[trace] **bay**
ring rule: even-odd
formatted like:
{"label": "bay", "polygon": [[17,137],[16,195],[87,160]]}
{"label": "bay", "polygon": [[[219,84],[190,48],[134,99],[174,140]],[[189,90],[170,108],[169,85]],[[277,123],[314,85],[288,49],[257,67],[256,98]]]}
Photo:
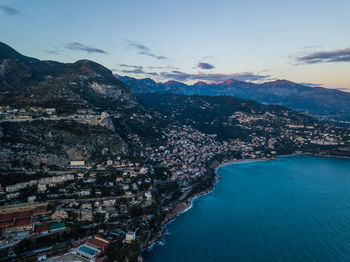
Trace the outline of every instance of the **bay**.
{"label": "bay", "polygon": [[238,163],[221,167],[217,172],[222,178],[212,192],[195,200],[191,209],[181,215],[174,221],[167,226],[167,232],[162,241],[163,245],[157,245],[150,251],[144,253],[145,261],[302,261],[350,261],[350,160],[302,155],[285,157],[280,157],[275,161],[265,161]]}

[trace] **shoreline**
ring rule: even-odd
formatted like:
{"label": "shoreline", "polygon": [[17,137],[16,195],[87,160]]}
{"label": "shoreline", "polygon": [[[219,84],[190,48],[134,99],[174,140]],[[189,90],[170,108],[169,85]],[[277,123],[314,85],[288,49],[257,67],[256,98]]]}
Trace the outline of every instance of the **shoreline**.
{"label": "shoreline", "polygon": [[167,230],[167,226],[176,220],[176,218],[190,210],[193,206],[194,201],[214,191],[215,187],[219,180],[218,181],[217,175],[215,170],[215,178],[214,182],[209,189],[205,190],[194,195],[181,202],[176,204],[173,208],[174,209],[178,205],[182,205],[184,208],[177,212],[169,213],[171,217],[166,217],[162,222],[162,230],[158,233],[160,233],[159,237],[151,241],[151,243],[145,246],[142,250],[142,252],[148,251],[152,250],[154,246],[158,245],[162,245],[164,236],[166,235]]}
{"label": "shoreline", "polygon": [[[217,174],[217,171],[222,167],[236,164],[245,163],[256,162],[271,161],[275,161],[280,156],[277,156],[273,158],[266,158],[248,159],[243,159],[231,160],[218,165],[215,169],[215,173]],[[290,156],[292,155],[287,155]]]}
{"label": "shoreline", "polygon": [[333,158],[344,159],[348,159],[349,161],[350,157],[350,156],[343,156],[327,155],[316,154],[310,153],[302,153],[299,155],[309,155],[319,157],[326,157]]}
{"label": "shoreline", "polygon": [[213,192],[219,180],[217,172],[221,167],[233,164],[243,163],[247,162],[251,162],[268,161],[277,160],[277,158],[261,158],[257,159],[237,159],[226,161],[216,166],[214,171],[215,175],[215,179],[212,185],[208,189],[198,193],[175,205],[172,209],[176,209],[176,206],[182,204],[183,208],[177,212],[169,212],[170,216],[165,218],[162,222],[162,229],[159,233],[159,236],[155,239],[150,241],[146,246],[142,248],[142,252],[146,252],[152,250],[154,246],[159,245],[163,245],[163,239],[166,234],[167,226],[171,223],[176,220],[177,217],[186,212],[190,210],[193,206],[193,202],[199,198]]}
{"label": "shoreline", "polygon": [[174,205],[172,209],[176,209],[176,206],[181,204],[184,208],[176,212],[169,212],[170,216],[167,220],[167,216],[162,222],[162,229],[159,233],[159,236],[155,239],[151,240],[149,244],[142,248],[142,253],[147,252],[152,250],[154,246],[159,245],[164,245],[163,239],[166,234],[167,230],[167,226],[171,223],[176,220],[177,217],[186,212],[190,210],[193,206],[193,202],[197,199],[210,193],[213,192],[219,180],[217,171],[222,167],[236,164],[245,163],[255,162],[276,161],[280,157],[288,157],[300,155],[309,155],[319,157],[329,157],[333,158],[346,159],[350,160],[350,157],[346,156],[323,155],[304,152],[299,153],[295,153],[284,155],[276,155],[275,157],[271,158],[244,159],[239,159],[229,160],[222,163],[216,166],[214,171],[215,173],[215,179],[212,185],[208,189],[198,193]]}

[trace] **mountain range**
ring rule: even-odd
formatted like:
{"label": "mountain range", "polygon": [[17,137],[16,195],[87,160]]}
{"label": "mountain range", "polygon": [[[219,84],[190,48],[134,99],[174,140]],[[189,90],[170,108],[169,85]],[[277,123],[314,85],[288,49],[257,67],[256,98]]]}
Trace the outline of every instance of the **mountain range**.
{"label": "mountain range", "polygon": [[113,75],[110,70],[94,62],[87,60],[81,60],[74,63],[62,63],[54,61],[43,61],[22,55],[7,45],[0,42],[0,105],[23,106],[35,106],[54,107],[58,109],[64,104],[66,110],[76,110],[76,108],[107,109],[123,106],[129,107],[137,103],[134,93],[161,93],[214,96],[225,95],[256,101],[263,104],[269,104],[282,105],[294,110],[323,118],[344,121],[350,121],[350,93],[321,87],[312,87],[283,80],[279,80],[258,84],[230,79],[220,83],[212,83],[200,82],[190,85],[175,81],[170,81],[163,83],[158,83],[149,78],[139,79],[126,76]]}
{"label": "mountain range", "polygon": [[116,75],[117,78],[131,87],[135,93],[169,93],[191,95],[205,95],[210,96],[227,95],[256,101],[265,104],[269,104],[282,105],[294,110],[328,119],[344,121],[350,121],[350,93],[337,90],[320,87],[312,87],[284,80],[278,80],[259,84],[234,80],[230,79],[220,83],[214,83],[198,82],[192,85],[187,84],[175,81],[170,81],[163,83],[158,83],[149,78],[143,79],[138,79],[130,77]]}

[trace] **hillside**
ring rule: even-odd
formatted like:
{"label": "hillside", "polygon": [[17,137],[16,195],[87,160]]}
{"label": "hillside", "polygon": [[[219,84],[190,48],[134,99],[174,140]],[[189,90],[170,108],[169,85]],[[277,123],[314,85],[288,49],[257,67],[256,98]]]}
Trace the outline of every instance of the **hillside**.
{"label": "hillside", "polygon": [[260,136],[270,136],[269,128],[274,129],[274,136],[281,131],[289,122],[294,121],[301,125],[311,125],[320,123],[314,119],[305,115],[298,113],[281,106],[269,105],[263,105],[253,101],[227,96],[201,96],[195,95],[191,96],[172,94],[143,94],[137,96],[140,102],[176,119],[177,120],[200,130],[201,132],[217,136],[219,140],[236,139],[245,139],[253,133]]}
{"label": "hillside", "polygon": [[128,86],[115,78],[110,70],[94,62],[87,60],[81,60],[74,63],[68,63],[66,64],[53,61],[41,61],[37,59],[24,56],[5,44],[0,42],[0,105],[22,106],[42,106],[60,109],[63,104],[66,110],[73,110],[77,108],[111,108],[125,104],[131,105],[135,102],[133,94]]}
{"label": "hillside", "polygon": [[0,140],[0,155],[1,161],[0,170],[22,170],[20,169],[34,170],[39,169],[44,167],[50,169],[59,170],[64,167],[69,165],[69,161],[74,160],[87,160],[91,162],[97,162],[104,158],[120,155],[126,155],[129,153],[128,144],[120,138],[119,134],[100,126],[85,125],[70,121],[47,121],[35,120],[37,121],[19,123],[13,122],[5,122],[0,125],[3,134]]}
{"label": "hillside", "polygon": [[320,116],[327,119],[332,119],[344,121],[350,121],[350,93],[344,92],[337,90],[318,87],[311,87],[284,80],[280,80],[258,84],[233,80],[228,80],[222,83],[210,84],[204,82],[200,82],[190,85],[174,81],[170,81],[165,83],[157,83],[149,80],[145,83],[143,79],[127,78],[119,77],[120,81],[124,81],[137,93],[145,93],[162,92],[191,95],[208,95],[212,96],[227,95],[256,101],[260,103],[282,105],[297,111],[310,114]]}
{"label": "hillside", "polygon": [[149,78],[141,79],[136,79],[131,77],[125,76],[115,75],[115,77],[124,83],[132,87],[133,92],[136,93],[180,93],[182,92],[178,85],[182,83],[180,83],[175,81],[170,81],[165,84],[159,83],[157,83],[153,80]]}

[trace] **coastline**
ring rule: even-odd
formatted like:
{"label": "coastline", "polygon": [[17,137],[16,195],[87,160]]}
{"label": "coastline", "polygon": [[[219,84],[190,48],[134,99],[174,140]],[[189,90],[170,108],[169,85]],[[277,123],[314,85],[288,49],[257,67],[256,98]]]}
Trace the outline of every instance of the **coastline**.
{"label": "coastline", "polygon": [[177,217],[186,212],[190,210],[193,206],[193,202],[197,199],[210,193],[213,192],[219,180],[218,180],[217,176],[218,176],[217,172],[221,167],[234,164],[250,162],[270,161],[277,160],[277,158],[259,158],[257,159],[237,159],[226,161],[216,166],[214,171],[215,173],[215,177],[214,181],[209,188],[194,195],[175,205],[162,222],[162,229],[159,234],[156,238],[148,242],[142,250],[143,252],[152,250],[153,247],[158,244],[161,245],[163,244],[163,238],[167,230],[167,226],[171,223],[176,220]]}
{"label": "coastline", "polygon": [[302,153],[299,155],[309,155],[319,157],[326,157],[333,158],[344,159],[348,159],[349,161],[350,157],[350,156],[340,156],[330,155],[326,155],[318,154],[310,153],[304,152],[306,153]]}
{"label": "coastline", "polygon": [[[343,159],[350,159],[350,157],[346,156],[323,155],[304,152],[296,153],[285,155],[277,155],[272,158],[267,158],[245,159],[237,159],[225,161],[223,163],[219,164],[215,167],[215,177],[214,181],[210,187],[206,190],[200,192],[194,195],[175,205],[162,222],[162,229],[157,237],[148,242],[142,250],[142,252],[148,251],[152,250],[154,246],[158,244],[163,246],[163,239],[167,229],[167,226],[171,223],[176,220],[177,217],[186,212],[190,210],[193,206],[193,202],[197,199],[210,193],[213,192],[219,180],[217,171],[222,167],[235,164],[255,162],[272,161],[276,161],[280,157],[287,157],[301,155],[308,155],[320,157],[327,157]],[[178,210],[178,206],[181,206]]]}
{"label": "coastline", "polygon": [[[231,160],[218,165],[215,169],[215,173],[222,167],[231,165],[236,164],[242,163],[257,162],[268,161],[272,161],[277,160],[277,159],[279,156],[272,158],[266,158],[248,159],[243,159]],[[291,156],[290,154],[289,156]]]}
{"label": "coastline", "polygon": [[175,205],[162,222],[162,229],[157,237],[149,242],[142,250],[143,252],[152,250],[153,247],[158,244],[160,245],[164,242],[162,240],[165,235],[167,228],[168,225],[175,221],[177,217],[186,212],[190,210],[193,206],[193,202],[197,199],[210,193],[213,192],[218,181],[217,174],[216,175],[214,182],[209,189],[205,190],[194,195]]}

